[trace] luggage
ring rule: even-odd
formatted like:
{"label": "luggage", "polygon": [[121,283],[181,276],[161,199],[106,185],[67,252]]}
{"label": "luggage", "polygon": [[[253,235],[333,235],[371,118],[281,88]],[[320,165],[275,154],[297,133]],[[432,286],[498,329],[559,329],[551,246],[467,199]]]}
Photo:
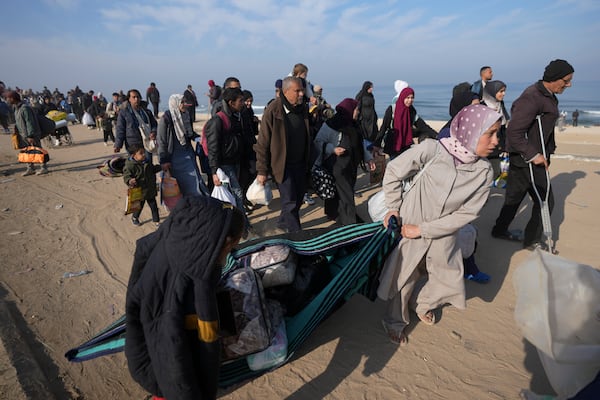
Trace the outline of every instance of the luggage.
{"label": "luggage", "polygon": [[267,246],[262,250],[245,257],[249,260],[249,266],[258,273],[261,278],[263,287],[267,288],[280,285],[286,285],[292,283],[296,274],[297,257],[295,253],[291,251],[289,247],[284,245]]}
{"label": "luggage", "polygon": [[221,332],[221,345],[222,361],[231,360],[264,350],[270,345],[271,337],[271,328],[262,285],[255,272],[249,268],[242,268],[231,272],[227,277],[223,285],[217,292],[217,299],[219,310],[219,320]]}
{"label": "luggage", "polygon": [[63,111],[55,110],[50,110],[46,115],[46,117],[56,122],[67,119],[67,113]]}
{"label": "luggage", "polygon": [[165,208],[169,211],[174,209],[178,201],[182,198],[182,194],[176,178],[172,177],[168,172],[162,174],[161,178],[160,189],[161,197],[161,201]]}
{"label": "luggage", "polygon": [[22,149],[21,149],[18,155],[18,161],[21,163],[46,163],[50,160],[48,152],[44,149],[39,147],[33,146],[28,146]]}

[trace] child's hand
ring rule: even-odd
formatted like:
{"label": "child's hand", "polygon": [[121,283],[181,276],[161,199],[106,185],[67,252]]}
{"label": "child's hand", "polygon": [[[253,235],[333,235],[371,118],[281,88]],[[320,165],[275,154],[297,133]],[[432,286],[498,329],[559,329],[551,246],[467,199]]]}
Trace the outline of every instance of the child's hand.
{"label": "child's hand", "polygon": [[137,184],[137,182],[135,178],[131,178],[128,183],[131,188],[135,187]]}

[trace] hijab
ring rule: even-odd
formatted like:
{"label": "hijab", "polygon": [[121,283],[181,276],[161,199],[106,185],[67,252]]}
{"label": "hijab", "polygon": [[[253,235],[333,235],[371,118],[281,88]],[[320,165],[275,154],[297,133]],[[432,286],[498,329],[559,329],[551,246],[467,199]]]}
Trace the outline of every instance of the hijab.
{"label": "hijab", "polygon": [[180,108],[180,104],[182,103],[183,97],[181,94],[174,94],[169,97],[169,102],[168,104],[172,122],[174,127],[175,134],[180,144],[184,147],[187,143],[185,132],[186,132],[181,113]]}
{"label": "hijab", "polygon": [[484,88],[483,92],[482,99],[485,105],[501,114],[502,114],[502,125],[506,125],[507,119],[509,118],[508,114],[505,109],[503,102],[496,99],[496,94],[501,90],[506,88],[506,84],[504,82],[497,80],[493,81],[489,81]]}
{"label": "hijab", "polygon": [[358,101],[360,101],[362,97],[366,95],[373,95],[368,92],[368,89],[373,87],[373,83],[369,81],[365,81],[361,89],[354,98]]}
{"label": "hijab", "polygon": [[393,118],[393,126],[397,134],[394,147],[394,151],[398,152],[404,148],[412,146],[413,141],[412,124],[410,114],[410,108],[404,104],[404,100],[410,95],[414,95],[414,89],[407,87],[400,92],[395,108]]}
{"label": "hijab", "polygon": [[475,152],[480,137],[495,123],[501,118],[501,115],[490,108],[486,106],[477,104],[464,107],[453,119],[450,128],[450,136],[440,139],[441,143],[454,158],[456,164],[465,163],[463,164],[473,163],[480,158]]}
{"label": "hijab", "polygon": [[453,88],[453,95],[449,107],[449,114],[453,119],[458,113],[463,108],[471,104],[474,99],[478,99],[478,95],[471,91],[471,84],[467,82],[464,82],[457,85]]}
{"label": "hijab", "polygon": [[345,98],[335,107],[336,113],[333,117],[325,123],[335,130],[340,130],[344,127],[354,124],[353,115],[354,111],[358,105],[358,101],[354,99],[349,98]]}

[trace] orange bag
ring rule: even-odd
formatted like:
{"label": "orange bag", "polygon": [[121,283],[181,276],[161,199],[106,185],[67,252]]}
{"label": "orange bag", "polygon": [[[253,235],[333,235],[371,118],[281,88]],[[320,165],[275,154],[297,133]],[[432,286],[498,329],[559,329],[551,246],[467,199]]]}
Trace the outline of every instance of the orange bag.
{"label": "orange bag", "polygon": [[182,198],[182,194],[179,187],[177,180],[168,173],[162,173],[160,189],[161,195],[161,200],[166,209],[170,211],[174,209],[178,201]]}
{"label": "orange bag", "polygon": [[22,163],[46,163],[50,160],[48,152],[44,149],[39,147],[33,146],[28,146],[22,149],[21,149],[18,155],[18,161]]}

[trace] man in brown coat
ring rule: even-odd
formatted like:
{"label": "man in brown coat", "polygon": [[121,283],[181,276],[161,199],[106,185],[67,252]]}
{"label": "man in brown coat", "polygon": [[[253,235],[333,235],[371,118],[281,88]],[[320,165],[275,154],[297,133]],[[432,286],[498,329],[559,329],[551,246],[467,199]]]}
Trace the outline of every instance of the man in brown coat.
{"label": "man in brown coat", "polygon": [[265,184],[267,177],[270,173],[278,184],[281,202],[281,213],[276,227],[289,232],[293,232],[301,230],[299,215],[299,210],[303,202],[303,197],[306,190],[306,178],[309,168],[310,136],[307,107],[304,102],[304,91],[301,80],[296,77],[287,77],[283,80],[282,87],[283,96],[277,98],[267,106],[262,118],[257,142],[254,147],[257,159],[256,163],[258,183]]}

